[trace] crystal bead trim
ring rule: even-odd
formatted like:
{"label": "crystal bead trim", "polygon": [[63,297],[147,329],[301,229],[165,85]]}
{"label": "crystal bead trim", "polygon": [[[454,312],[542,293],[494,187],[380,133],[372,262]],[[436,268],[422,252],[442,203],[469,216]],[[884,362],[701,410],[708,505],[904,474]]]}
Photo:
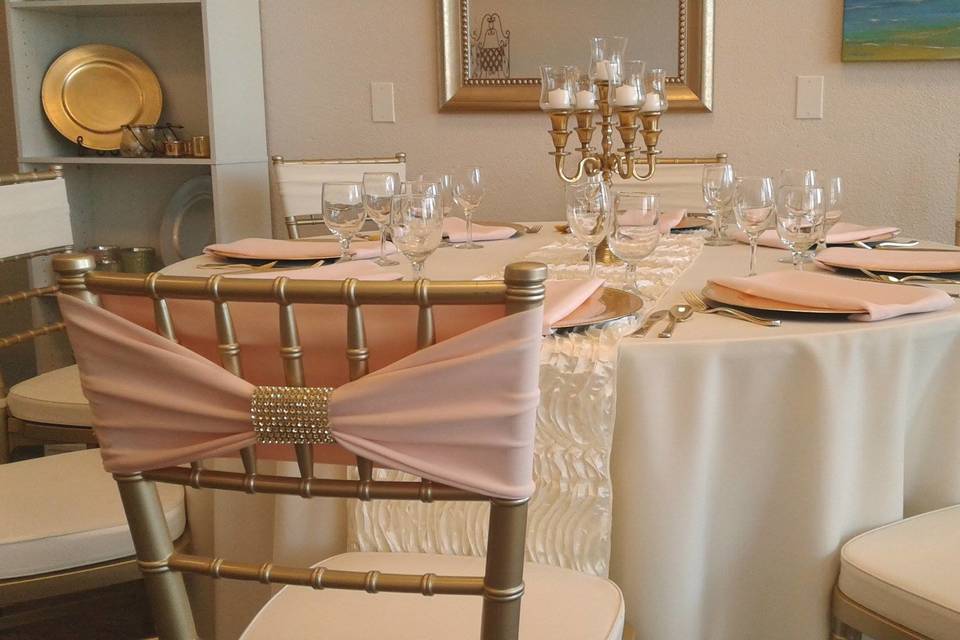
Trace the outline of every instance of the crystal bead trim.
{"label": "crystal bead trim", "polygon": [[334,389],[330,387],[296,387],[256,386],[251,397],[251,419],[259,444],[332,444],[336,442],[329,428],[328,413],[328,404]]}

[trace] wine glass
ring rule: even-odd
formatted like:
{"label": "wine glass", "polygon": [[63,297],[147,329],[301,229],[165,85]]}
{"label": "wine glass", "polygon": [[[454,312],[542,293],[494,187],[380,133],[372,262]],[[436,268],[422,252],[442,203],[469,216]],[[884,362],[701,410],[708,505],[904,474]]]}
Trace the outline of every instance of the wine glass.
{"label": "wine glass", "polygon": [[428,194],[439,195],[441,188],[439,182],[418,178],[417,180],[405,181],[401,184],[400,194],[404,194],[423,195]]}
{"label": "wine glass", "polygon": [[760,234],[766,229],[776,204],[772,177],[742,177],[737,179],[734,200],[734,211],[737,225],[748,237],[750,244],[749,276],[756,276],[756,262],[757,246]]}
{"label": "wine glass", "polygon": [[[449,217],[452,212],[454,203],[454,193],[456,180],[453,174],[443,174],[431,175],[423,174],[418,177],[418,181],[435,184],[439,186],[440,205],[444,219]],[[441,247],[445,247],[452,246],[450,242],[445,238],[441,242]]]}
{"label": "wine glass", "polygon": [[793,186],[815,186],[817,182],[817,171],[814,169],[781,169],[778,182],[778,187]]}
{"label": "wine glass", "polygon": [[322,185],[322,205],[323,221],[328,228],[337,238],[341,246],[341,262],[351,260],[350,244],[352,239],[360,230],[364,222],[366,214],[362,194],[362,184],[357,182],[329,182]]}
{"label": "wine glass", "polygon": [[387,258],[385,252],[385,246],[386,232],[389,225],[393,197],[399,193],[400,185],[399,174],[391,172],[372,172],[363,174],[362,182],[363,190],[363,203],[367,216],[376,223],[379,231],[380,243],[380,254],[375,263],[380,266],[394,266],[399,264],[397,261]]}
{"label": "wine glass", "polygon": [[826,248],[827,244],[827,235],[833,226],[839,221],[842,216],[844,189],[844,184],[842,178],[838,176],[832,176],[824,186],[825,194],[825,218],[822,232],[816,249],[818,252]]}
{"label": "wine glass", "polygon": [[433,194],[402,194],[395,197],[391,215],[391,230],[393,242],[412,265],[415,280],[421,279],[425,261],[439,246],[442,235],[442,211],[437,196]]}
{"label": "wine glass", "polygon": [[456,201],[463,209],[467,225],[468,242],[457,244],[455,248],[460,249],[479,249],[483,246],[473,242],[472,223],[472,215],[479,206],[484,194],[484,185],[482,177],[482,171],[480,167],[470,167],[464,171],[457,180],[454,190],[454,197]]}
{"label": "wine glass", "polygon": [[628,288],[639,293],[638,272],[638,264],[655,250],[660,238],[660,220],[661,216],[660,195],[634,191],[618,191],[614,196],[614,206],[607,238],[609,247],[615,256],[627,263],[627,273],[629,280]]}
{"label": "wine glass", "polygon": [[589,275],[593,278],[596,274],[596,248],[608,233],[613,205],[609,189],[604,182],[588,182],[567,185],[565,190],[566,204],[566,217],[571,230],[576,237],[588,245]]}
{"label": "wine glass", "polygon": [[803,271],[803,254],[815,244],[823,227],[825,208],[824,188],[809,186],[785,186],[780,189],[776,216],[778,234],[783,243],[791,249],[794,268]]}
{"label": "wine glass", "polygon": [[733,198],[735,189],[734,169],[731,164],[709,164],[704,166],[702,178],[702,189],[704,199],[708,212],[713,217],[714,227],[713,234],[705,240],[705,244],[711,246],[727,246],[734,243],[723,236],[723,212],[730,204]]}

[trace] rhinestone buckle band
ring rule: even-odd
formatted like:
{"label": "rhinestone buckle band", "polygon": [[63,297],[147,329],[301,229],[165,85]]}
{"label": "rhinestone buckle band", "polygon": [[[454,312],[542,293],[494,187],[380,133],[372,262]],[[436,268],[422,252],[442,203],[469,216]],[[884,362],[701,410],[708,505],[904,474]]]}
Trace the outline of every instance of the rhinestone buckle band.
{"label": "rhinestone buckle band", "polygon": [[259,444],[332,444],[336,442],[330,430],[327,409],[334,388],[258,386],[254,388],[251,400],[251,419]]}

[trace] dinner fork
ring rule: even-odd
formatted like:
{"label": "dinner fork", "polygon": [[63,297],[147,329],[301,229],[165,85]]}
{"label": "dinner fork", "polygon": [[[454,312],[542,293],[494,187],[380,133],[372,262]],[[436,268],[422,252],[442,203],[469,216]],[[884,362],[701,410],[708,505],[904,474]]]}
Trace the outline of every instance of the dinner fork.
{"label": "dinner fork", "polygon": [[524,225],[525,233],[530,234],[535,234],[539,232],[542,228],[543,224],[538,224],[534,225]]}
{"label": "dinner fork", "polygon": [[718,314],[738,319],[762,326],[774,327],[782,325],[780,320],[763,318],[729,307],[709,307],[703,297],[698,293],[694,291],[684,291],[683,296],[696,312],[707,314]]}
{"label": "dinner fork", "polygon": [[919,283],[934,283],[960,285],[960,280],[948,278],[922,275],[909,275],[902,277],[898,277],[888,274],[880,274],[864,268],[859,268],[860,271],[869,277],[879,281],[896,284]]}

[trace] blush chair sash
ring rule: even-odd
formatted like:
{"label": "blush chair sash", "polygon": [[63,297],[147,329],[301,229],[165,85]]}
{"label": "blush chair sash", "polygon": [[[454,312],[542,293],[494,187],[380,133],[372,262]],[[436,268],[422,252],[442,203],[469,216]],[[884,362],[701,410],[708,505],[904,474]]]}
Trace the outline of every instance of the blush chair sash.
{"label": "blush chair sash", "polygon": [[[533,493],[532,468],[536,412],[539,399],[538,378],[542,307],[497,319],[419,351],[331,391],[328,407],[329,429],[336,442],[350,452],[379,464],[459,488],[497,498],[516,499],[527,497]],[[60,304],[81,373],[81,381],[92,410],[106,470],[127,474],[230,454],[258,441],[251,422],[251,399],[256,387],[190,350],[103,309],[61,294]]]}

